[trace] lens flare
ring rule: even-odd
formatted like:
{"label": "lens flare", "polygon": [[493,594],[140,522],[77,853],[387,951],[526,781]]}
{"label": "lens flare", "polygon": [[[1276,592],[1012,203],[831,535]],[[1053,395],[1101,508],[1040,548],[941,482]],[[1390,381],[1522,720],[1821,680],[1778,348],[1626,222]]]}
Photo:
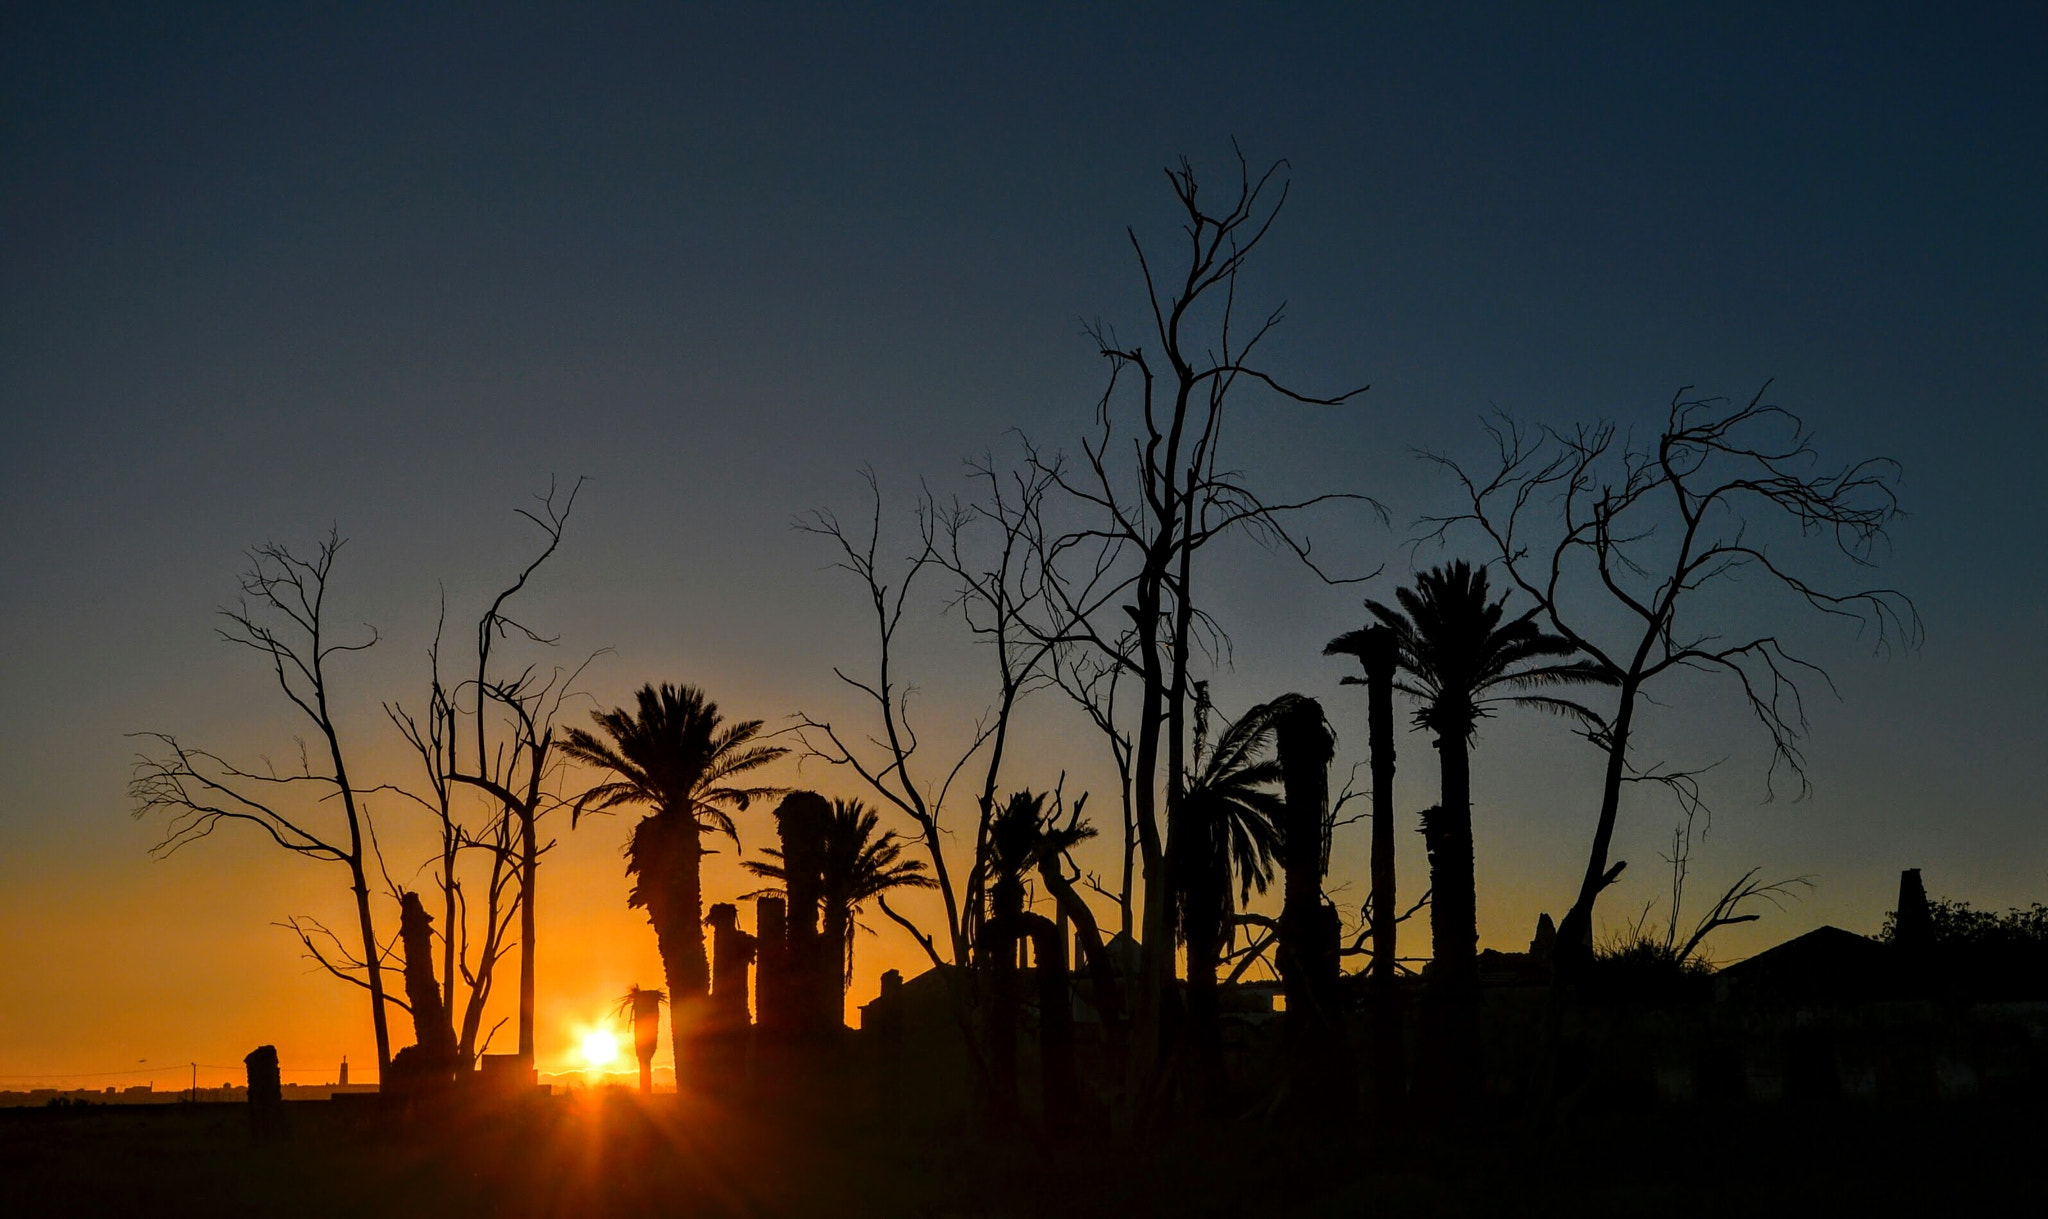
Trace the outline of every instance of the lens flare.
{"label": "lens flare", "polygon": [[588,1066],[595,1069],[605,1067],[617,1059],[619,1051],[618,1037],[609,1031],[597,1030],[589,1033],[582,1039],[581,1050]]}

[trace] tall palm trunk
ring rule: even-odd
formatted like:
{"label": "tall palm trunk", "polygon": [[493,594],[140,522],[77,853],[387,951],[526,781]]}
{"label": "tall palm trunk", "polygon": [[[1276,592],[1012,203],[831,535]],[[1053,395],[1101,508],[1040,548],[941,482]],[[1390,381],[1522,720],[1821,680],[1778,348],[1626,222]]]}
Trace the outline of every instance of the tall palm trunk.
{"label": "tall palm trunk", "polygon": [[1427,816],[1425,832],[1430,858],[1433,889],[1432,908],[1433,968],[1428,997],[1429,1019],[1425,1034],[1425,1069],[1438,1117],[1455,1124],[1469,1117],[1480,1052],[1476,966],[1476,922],[1473,844],[1471,829],[1468,732],[1455,714],[1445,717],[1447,729],[1436,741],[1441,767],[1441,804]]}
{"label": "tall palm trunk", "polygon": [[836,1028],[844,1026],[844,998],[851,946],[851,913],[846,901],[838,895],[828,895],[823,905],[822,931],[819,938],[820,996],[821,1015],[829,1018],[829,1027]]}
{"label": "tall palm trunk", "polygon": [[991,1065],[996,1087],[995,1099],[1001,1117],[1014,1115],[1017,1104],[1017,985],[1019,942],[1015,929],[1023,914],[1024,895],[1021,883],[1013,876],[999,877],[991,889],[992,917],[985,926],[984,937],[989,946],[984,956],[992,975],[988,1025]]}
{"label": "tall palm trunk", "polygon": [[688,1091],[699,1084],[692,1044],[700,1023],[709,986],[709,966],[704,944],[701,895],[701,848],[695,823],[688,813],[665,809],[643,819],[635,829],[630,851],[640,879],[635,891],[656,934],[671,1006],[670,1028],[678,1091]]}
{"label": "tall palm trunk", "polygon": [[1476,967],[1476,900],[1470,800],[1469,746],[1464,732],[1451,732],[1436,739],[1441,769],[1441,801],[1428,829],[1431,844],[1433,961],[1436,980],[1445,986],[1464,986],[1473,980]]}
{"label": "tall palm trunk", "polygon": [[1395,757],[1392,698],[1398,651],[1393,631],[1383,624],[1366,630],[1361,656],[1366,673],[1373,818],[1370,861],[1373,956],[1371,974],[1374,983],[1372,1073],[1375,1106],[1384,1122],[1400,1103],[1402,1042],[1401,1013],[1395,983],[1398,965],[1397,928],[1398,913],[1394,808]]}
{"label": "tall palm trunk", "polygon": [[534,811],[530,805],[520,811],[521,838],[520,895],[521,915],[518,1054],[528,1070],[533,1068],[535,1053],[536,938],[537,934],[536,893],[535,886],[538,851]]}
{"label": "tall palm trunk", "polygon": [[702,846],[694,825],[680,827],[677,854],[675,926],[665,934],[657,927],[658,936],[665,944],[673,943],[675,955],[672,965],[666,946],[663,950],[671,1008],[671,1033],[679,1082],[687,1070],[693,1087],[699,1082],[699,1065],[693,1052],[694,1040],[702,1025],[709,993],[710,973],[704,934],[701,883]]}

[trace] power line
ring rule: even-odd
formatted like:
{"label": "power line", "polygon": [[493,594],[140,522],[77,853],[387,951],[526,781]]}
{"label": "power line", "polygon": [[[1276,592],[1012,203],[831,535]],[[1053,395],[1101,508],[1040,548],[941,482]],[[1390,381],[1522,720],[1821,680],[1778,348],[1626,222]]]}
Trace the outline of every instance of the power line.
{"label": "power line", "polygon": [[[66,1079],[78,1078],[103,1078],[126,1075],[131,1076],[143,1075],[148,1076],[163,1075],[175,1071],[175,1063],[159,1067],[140,1067],[108,1071],[77,1071],[38,1073],[0,1073],[0,1080]],[[244,1064],[189,1063],[187,1065],[209,1070],[243,1071]],[[303,1074],[322,1075],[330,1073],[329,1068],[280,1068],[280,1074]]]}

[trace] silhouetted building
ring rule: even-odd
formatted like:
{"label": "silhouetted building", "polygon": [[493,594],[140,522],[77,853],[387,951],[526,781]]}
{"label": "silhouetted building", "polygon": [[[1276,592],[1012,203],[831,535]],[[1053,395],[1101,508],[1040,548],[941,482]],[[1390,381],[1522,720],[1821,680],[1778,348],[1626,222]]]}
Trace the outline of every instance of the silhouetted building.
{"label": "silhouetted building", "polygon": [[1885,946],[1872,939],[1831,926],[1823,926],[1723,969],[1717,975],[1717,993],[1726,998],[1747,1001],[1788,1002],[1852,1002],[1883,997],[1893,989],[1893,958]]}

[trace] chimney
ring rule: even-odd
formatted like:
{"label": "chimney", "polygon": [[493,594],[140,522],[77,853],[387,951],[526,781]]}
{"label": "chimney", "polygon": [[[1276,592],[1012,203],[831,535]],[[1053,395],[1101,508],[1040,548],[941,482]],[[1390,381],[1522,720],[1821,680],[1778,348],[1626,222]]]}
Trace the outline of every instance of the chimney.
{"label": "chimney", "polygon": [[1924,949],[1932,944],[1933,930],[1929,905],[1919,868],[1902,870],[1897,905],[1894,913],[1893,942],[1900,947],[1915,950]]}

